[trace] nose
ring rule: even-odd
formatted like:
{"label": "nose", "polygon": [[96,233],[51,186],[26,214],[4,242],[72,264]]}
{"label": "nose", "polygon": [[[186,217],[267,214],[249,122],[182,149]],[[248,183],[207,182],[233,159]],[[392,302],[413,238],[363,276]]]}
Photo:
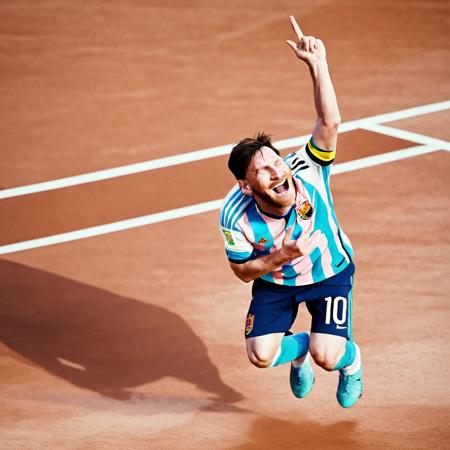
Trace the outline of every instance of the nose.
{"label": "nose", "polygon": [[284,172],[282,168],[276,166],[272,166],[272,178],[276,180],[282,178],[284,174]]}

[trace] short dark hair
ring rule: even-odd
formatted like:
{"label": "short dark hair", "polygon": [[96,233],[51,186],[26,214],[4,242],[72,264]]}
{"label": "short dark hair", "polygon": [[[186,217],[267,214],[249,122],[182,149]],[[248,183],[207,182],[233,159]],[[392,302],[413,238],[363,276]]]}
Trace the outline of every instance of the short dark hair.
{"label": "short dark hair", "polygon": [[280,155],[279,150],[274,147],[271,142],[271,135],[264,132],[259,132],[255,138],[246,138],[242,140],[235,146],[233,148],[230,154],[228,162],[228,167],[238,181],[245,179],[248,166],[249,166],[254,155],[258,151],[263,147],[271,148],[276,154]]}

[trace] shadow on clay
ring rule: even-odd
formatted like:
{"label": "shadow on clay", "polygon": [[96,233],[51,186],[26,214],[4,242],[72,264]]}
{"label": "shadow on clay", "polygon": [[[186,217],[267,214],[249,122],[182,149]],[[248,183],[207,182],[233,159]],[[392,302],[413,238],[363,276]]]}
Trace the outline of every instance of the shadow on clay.
{"label": "shadow on clay", "polygon": [[231,404],[242,399],[242,395],[223,382],[216,367],[209,358],[205,345],[181,317],[163,308],[119,295],[37,269],[7,261],[0,261],[0,338],[3,343],[19,355],[53,374],[79,387],[91,390],[112,399],[136,401],[139,397],[131,389],[155,381],[167,376],[186,381],[213,395],[192,405],[201,409],[214,410],[240,409]]}
{"label": "shadow on clay", "polygon": [[305,421],[293,422],[265,416],[256,419],[252,424],[248,436],[248,443],[233,448],[233,450],[272,449],[280,448],[287,449],[314,448],[312,449],[358,448],[358,441],[354,434],[355,429],[357,425],[357,421],[340,421],[326,426],[314,421]]}

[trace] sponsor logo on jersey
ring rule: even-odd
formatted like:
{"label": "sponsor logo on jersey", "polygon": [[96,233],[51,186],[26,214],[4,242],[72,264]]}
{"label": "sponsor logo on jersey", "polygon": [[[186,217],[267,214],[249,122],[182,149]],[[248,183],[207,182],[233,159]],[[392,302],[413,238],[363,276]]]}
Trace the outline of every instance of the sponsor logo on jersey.
{"label": "sponsor logo on jersey", "polygon": [[312,216],[314,210],[313,206],[308,202],[310,201],[304,201],[300,206],[297,211],[298,216],[303,220],[309,220]]}
{"label": "sponsor logo on jersey", "polygon": [[247,335],[253,330],[254,320],[254,315],[250,314],[247,317],[246,321],[245,334]]}

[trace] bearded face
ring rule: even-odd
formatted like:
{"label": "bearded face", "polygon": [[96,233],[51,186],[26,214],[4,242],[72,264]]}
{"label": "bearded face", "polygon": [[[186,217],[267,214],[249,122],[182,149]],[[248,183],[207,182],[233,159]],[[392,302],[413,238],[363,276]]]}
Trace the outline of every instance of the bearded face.
{"label": "bearded face", "polygon": [[253,157],[251,162],[247,169],[245,180],[238,180],[243,193],[254,197],[258,205],[265,211],[277,214],[282,215],[290,209],[295,200],[295,189],[292,178],[292,172],[282,158],[271,149],[267,147],[262,147]]}

